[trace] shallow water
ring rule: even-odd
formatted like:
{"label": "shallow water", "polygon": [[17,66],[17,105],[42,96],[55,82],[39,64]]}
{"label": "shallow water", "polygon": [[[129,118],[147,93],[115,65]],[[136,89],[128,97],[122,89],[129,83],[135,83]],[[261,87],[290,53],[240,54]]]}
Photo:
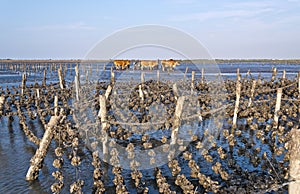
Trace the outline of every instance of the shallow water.
{"label": "shallow water", "polygon": [[[56,158],[54,152],[55,144],[53,141],[44,162],[44,165],[39,175],[38,180],[31,182],[25,180],[26,173],[30,164],[29,162],[38,147],[29,141],[20,128],[18,117],[14,116],[12,122],[5,117],[0,118],[0,193],[51,193],[50,187],[55,181],[51,174],[55,169],[52,165],[52,161]],[[92,158],[90,153],[82,142],[79,152],[82,156],[83,162],[76,170],[70,163],[66,157],[63,168],[64,182],[66,186],[63,188],[62,193],[68,193],[70,184],[79,178],[85,181],[83,189],[84,193],[92,193],[93,179],[92,181],[93,167],[91,164]],[[231,79],[235,78],[236,72],[236,68],[240,68],[240,72],[244,75],[250,69],[253,76],[257,77],[259,72],[263,78],[269,79],[272,74],[271,69],[275,64],[255,63],[248,64],[242,63],[236,64],[220,64],[219,68],[224,79],[228,78]],[[21,73],[17,74],[6,71],[0,71],[0,86],[5,87],[17,86],[21,84],[22,77]],[[157,193],[157,188],[153,174],[153,170],[143,170],[143,185],[148,187],[151,193]],[[294,78],[300,69],[300,64],[289,65],[283,64],[276,65],[278,72],[278,76],[281,76],[281,72],[285,69],[289,78]],[[246,157],[241,157],[234,154],[231,156],[236,158],[238,165],[250,172],[257,171],[261,173],[265,173],[260,166],[254,167],[251,165]],[[202,172],[208,175],[213,175],[210,164],[207,164],[201,156],[197,155],[197,150],[193,150],[194,148],[190,146],[190,150],[193,154],[194,160],[200,160],[203,165],[201,166]],[[32,131],[36,133],[38,137],[42,137],[43,131],[42,126],[38,119],[30,121],[28,125]],[[125,176],[125,183],[129,191],[136,193],[135,185],[131,182],[130,171],[125,170],[121,173]],[[33,74],[28,77],[27,84],[41,83],[43,77],[39,74]],[[113,177],[110,169],[104,185],[114,193],[114,186],[112,181]],[[170,184],[173,182],[170,170],[166,164],[160,168]],[[55,83],[59,81],[56,75],[52,74],[47,76],[47,83],[51,82]],[[187,161],[180,161],[186,165],[182,166],[182,172],[188,176],[190,170],[187,165]],[[66,75],[66,81],[72,82],[74,73]],[[269,147],[265,145],[260,144],[262,151],[269,151]],[[233,170],[229,168],[227,163],[221,164],[226,167],[229,173]],[[176,190],[178,187],[172,183],[171,189]],[[229,150],[229,145],[222,145],[225,150]],[[254,138],[255,143],[259,144],[259,141]],[[242,134],[247,138],[248,133]],[[109,75],[109,70],[104,73]],[[220,146],[222,141],[218,142]],[[188,73],[188,77],[192,76]]]}

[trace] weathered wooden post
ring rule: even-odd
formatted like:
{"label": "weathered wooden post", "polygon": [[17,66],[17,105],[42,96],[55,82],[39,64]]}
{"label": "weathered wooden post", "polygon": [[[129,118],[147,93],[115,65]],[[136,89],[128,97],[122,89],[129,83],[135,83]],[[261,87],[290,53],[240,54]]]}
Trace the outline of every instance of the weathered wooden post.
{"label": "weathered wooden post", "polygon": [[144,95],[142,89],[142,85],[139,85],[139,96],[142,102],[143,100],[144,102]]}
{"label": "weathered wooden post", "polygon": [[184,75],[184,79],[185,81],[186,77],[188,71],[188,67],[186,67]]}
{"label": "weathered wooden post", "polygon": [[283,70],[282,79],[285,80],[286,78],[286,70],[285,69]]}
{"label": "weathered wooden post", "polygon": [[279,109],[280,111],[281,102],[282,92],[282,88],[278,88],[277,91],[277,95],[275,108],[274,117],[274,126],[272,127],[277,128],[278,124],[279,117],[278,114]]}
{"label": "weathered wooden post", "polygon": [[110,85],[109,85],[105,93],[105,97],[107,100],[112,90],[112,86]]}
{"label": "weathered wooden post", "polygon": [[26,82],[27,78],[26,73],[23,73],[22,78],[22,86],[21,93],[23,96],[26,88]]}
{"label": "weathered wooden post", "polygon": [[74,79],[75,84],[76,96],[76,100],[79,101],[79,90],[80,86],[79,77],[79,73],[78,64],[76,64],[75,69],[75,81]]}
{"label": "weathered wooden post", "polygon": [[161,80],[160,79],[160,73],[158,69],[157,71],[157,81]]}
{"label": "weathered wooden post", "polygon": [[46,86],[46,69],[44,69],[44,74],[43,72],[44,75],[42,85],[45,86]]}
{"label": "weathered wooden post", "polygon": [[254,78],[252,85],[252,87],[250,92],[250,96],[249,100],[248,107],[250,107],[252,103],[252,99],[254,98],[254,94],[256,85],[256,81]]}
{"label": "weathered wooden post", "polygon": [[181,113],[182,115],[184,100],[185,102],[185,98],[184,96],[180,96],[177,101],[175,112],[174,121],[172,129],[171,137],[171,141],[170,145],[175,145],[177,140],[178,132],[180,125]]}
{"label": "weathered wooden post", "polygon": [[204,81],[204,68],[202,68],[201,71],[201,82],[203,85]]}
{"label": "weathered wooden post", "polygon": [[98,113],[98,117],[100,118],[101,122],[102,138],[103,154],[104,158],[107,158],[108,154],[108,137],[107,130],[109,127],[109,123],[107,121],[107,116],[106,101],[106,97],[104,95],[100,95],[99,98],[100,105],[100,109]]}
{"label": "weathered wooden post", "polygon": [[54,100],[54,115],[57,116],[58,114],[58,97],[59,96],[55,95]]}
{"label": "weathered wooden post", "polygon": [[141,72],[141,82],[143,85],[145,81],[145,77],[144,72]]}
{"label": "weathered wooden post", "polygon": [[192,71],[192,75],[191,88],[192,92],[193,91],[195,84],[194,85],[195,79],[195,71]]}
{"label": "weathered wooden post", "polygon": [[241,89],[241,77],[239,73],[239,69],[237,69],[237,75],[236,90],[236,97],[235,106],[233,120],[233,125],[232,127],[233,129],[236,128],[237,124],[237,116],[239,104]]}
{"label": "weathered wooden post", "polygon": [[296,128],[293,128],[289,133],[289,134],[291,138],[288,143],[287,148],[288,146],[288,152],[290,160],[289,163],[289,176],[290,181],[288,191],[289,189],[289,194],[294,194],[299,193],[300,189],[300,143],[300,130]]}
{"label": "weathered wooden post", "polygon": [[3,113],[3,109],[5,101],[5,97],[6,96],[2,95],[0,97],[0,117]]}
{"label": "weathered wooden post", "polygon": [[273,69],[271,81],[274,82],[275,78],[277,74],[277,68],[274,67]]}
{"label": "weathered wooden post", "polygon": [[65,117],[65,116],[62,115],[62,111],[59,116],[55,116],[55,115],[51,117],[49,122],[46,127],[46,130],[41,141],[39,145],[39,147],[36,151],[35,155],[31,158],[30,162],[30,166],[27,172],[26,176],[26,180],[30,181],[33,180],[37,179],[39,170],[41,169],[42,165],[42,163],[47,153],[48,148],[52,140],[53,136],[54,129],[56,125],[60,122],[62,122]]}
{"label": "weathered wooden post", "polygon": [[173,92],[176,100],[177,100],[179,95],[178,92],[177,84],[175,82],[172,87]]}
{"label": "weathered wooden post", "polygon": [[115,76],[113,68],[111,68],[111,84],[114,85],[115,81]]}
{"label": "weathered wooden post", "polygon": [[60,87],[63,91],[64,88],[64,79],[62,73],[62,68],[61,66],[58,70],[59,79]]}

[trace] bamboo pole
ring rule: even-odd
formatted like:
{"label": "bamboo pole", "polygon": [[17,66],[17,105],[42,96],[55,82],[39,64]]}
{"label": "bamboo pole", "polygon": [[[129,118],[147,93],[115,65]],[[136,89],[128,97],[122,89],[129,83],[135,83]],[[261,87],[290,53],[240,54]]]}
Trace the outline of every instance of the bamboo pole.
{"label": "bamboo pole", "polygon": [[239,103],[240,98],[241,86],[241,81],[240,83],[241,77],[239,73],[239,69],[237,69],[237,75],[236,90],[236,97],[235,106],[233,120],[233,129],[236,128],[237,124],[237,118]]}
{"label": "bamboo pole", "polygon": [[174,145],[175,145],[177,140],[178,132],[180,125],[180,120],[183,109],[183,105],[185,100],[185,97],[184,96],[180,96],[177,101],[175,112],[174,121],[173,121],[174,123],[172,128],[171,139],[171,143],[169,144]]}
{"label": "bamboo pole", "polygon": [[289,163],[289,176],[290,181],[288,191],[289,189],[289,194],[294,194],[299,193],[300,189],[300,148],[299,150],[300,144],[300,130],[295,128],[293,128],[289,133],[291,138],[289,142],[288,143],[288,152],[290,160]]}
{"label": "bamboo pole", "polygon": [[27,172],[26,176],[26,180],[29,181],[37,179],[40,168],[41,170],[42,164],[42,163],[47,153],[48,148],[52,140],[53,136],[54,129],[56,125],[58,125],[59,122],[62,122],[65,117],[61,114],[58,116],[53,116],[51,117],[49,122],[47,125],[46,130],[41,141],[39,145],[39,147],[36,151],[35,155],[31,158],[30,162],[30,166]]}
{"label": "bamboo pole", "polygon": [[279,117],[278,112],[280,110],[281,102],[282,92],[282,88],[278,88],[277,91],[277,95],[275,108],[274,119],[274,128],[277,128],[278,124]]}

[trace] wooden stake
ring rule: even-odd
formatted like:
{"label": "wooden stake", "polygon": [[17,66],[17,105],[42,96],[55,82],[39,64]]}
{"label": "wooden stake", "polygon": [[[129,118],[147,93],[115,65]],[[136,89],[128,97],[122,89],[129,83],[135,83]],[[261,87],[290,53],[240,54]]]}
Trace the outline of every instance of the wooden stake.
{"label": "wooden stake", "polygon": [[58,71],[60,85],[61,90],[62,89],[64,89],[64,79],[62,73],[62,68],[59,68]]}
{"label": "wooden stake", "polygon": [[115,76],[113,68],[111,70],[111,82],[114,86],[115,80]]}
{"label": "wooden stake", "polygon": [[175,82],[173,85],[173,92],[175,96],[176,101],[179,95],[178,94],[178,90],[177,85]]}
{"label": "wooden stake", "polygon": [[237,75],[236,90],[236,99],[234,112],[233,121],[233,129],[236,128],[237,124],[237,116],[239,104],[240,97],[241,87],[241,81],[240,83],[241,78],[239,73],[239,69],[237,69]]}
{"label": "wooden stake", "polygon": [[286,70],[285,69],[283,70],[282,79],[285,80],[286,78]]}
{"label": "wooden stake", "polygon": [[195,71],[192,71],[192,76],[191,89],[192,91],[194,88],[195,74]]}
{"label": "wooden stake", "polygon": [[79,78],[79,74],[78,63],[75,67],[75,81],[74,79],[75,84],[76,96],[76,100],[79,101],[79,91],[80,85]]}
{"label": "wooden stake", "polygon": [[158,69],[157,71],[157,81],[161,80],[160,79],[160,73]]}
{"label": "wooden stake", "polygon": [[26,82],[27,78],[26,73],[23,73],[22,78],[22,87],[21,94],[24,95],[26,87]]}
{"label": "wooden stake", "polygon": [[145,76],[143,71],[141,74],[141,83],[144,84],[145,80]]}
{"label": "wooden stake", "polygon": [[26,176],[26,180],[30,181],[33,180],[37,179],[40,168],[41,170],[42,163],[47,153],[48,148],[52,140],[53,136],[54,129],[57,124],[62,121],[65,117],[62,117],[62,114],[58,115],[60,116],[53,116],[51,117],[49,122],[47,125],[46,130],[41,141],[39,145],[39,147],[36,151],[35,155],[31,158],[30,162],[30,166],[27,172]]}
{"label": "wooden stake", "polygon": [[251,92],[249,100],[248,107],[250,107],[252,103],[252,99],[254,98],[254,94],[256,85],[256,81],[254,78],[251,90]]}
{"label": "wooden stake", "polygon": [[202,68],[201,71],[201,82],[203,85],[204,81],[204,68]]}
{"label": "wooden stake", "polygon": [[289,142],[288,143],[288,152],[290,160],[289,163],[289,171],[290,181],[288,191],[289,189],[289,194],[294,194],[299,193],[300,189],[300,148],[299,150],[300,144],[300,130],[295,128],[293,128],[289,133],[291,138]]}
{"label": "wooden stake", "polygon": [[276,69],[274,66],[271,80],[273,83],[277,74],[277,68]]}
{"label": "wooden stake", "polygon": [[177,101],[176,107],[175,111],[174,122],[172,129],[171,137],[171,141],[170,145],[175,145],[177,140],[178,132],[180,125],[180,120],[183,108],[183,103],[184,105],[185,98],[184,96],[180,96]]}
{"label": "wooden stake", "polygon": [[54,115],[57,116],[58,114],[58,97],[59,96],[55,95],[54,100]]}
{"label": "wooden stake", "polygon": [[188,71],[188,67],[186,67],[184,75],[184,79],[186,79],[186,76]]}
{"label": "wooden stake", "polygon": [[105,96],[106,100],[107,100],[112,90],[112,86],[110,85],[109,85],[105,93]]}
{"label": "wooden stake", "polygon": [[44,69],[44,75],[42,85],[45,86],[46,86],[46,69]]}
{"label": "wooden stake", "polygon": [[282,88],[278,88],[277,91],[277,95],[275,108],[274,119],[274,128],[277,128],[278,124],[279,117],[278,114],[279,109],[280,111],[281,102],[282,92]]}
{"label": "wooden stake", "polygon": [[101,123],[101,127],[103,138],[102,144],[103,146],[103,155],[104,155],[106,159],[108,155],[108,144],[107,146],[108,141],[108,137],[107,130],[109,127],[109,123],[107,121],[107,116],[106,101],[106,97],[104,95],[100,95],[99,98],[100,105],[100,109],[98,113],[98,117],[100,117]]}

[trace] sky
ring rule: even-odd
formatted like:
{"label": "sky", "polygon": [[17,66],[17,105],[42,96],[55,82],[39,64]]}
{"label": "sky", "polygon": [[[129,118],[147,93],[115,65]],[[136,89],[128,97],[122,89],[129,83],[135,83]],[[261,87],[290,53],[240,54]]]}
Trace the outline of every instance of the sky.
{"label": "sky", "polygon": [[124,1],[110,0],[91,0],[87,1],[79,0],[53,0],[49,1],[27,0],[0,0],[0,58],[23,59],[82,59],[100,41],[118,31],[131,27],[150,24],[168,26],[183,31],[199,41],[208,51],[212,58],[239,59],[245,58],[284,59],[300,59],[300,0],[211,0],[128,0]]}

